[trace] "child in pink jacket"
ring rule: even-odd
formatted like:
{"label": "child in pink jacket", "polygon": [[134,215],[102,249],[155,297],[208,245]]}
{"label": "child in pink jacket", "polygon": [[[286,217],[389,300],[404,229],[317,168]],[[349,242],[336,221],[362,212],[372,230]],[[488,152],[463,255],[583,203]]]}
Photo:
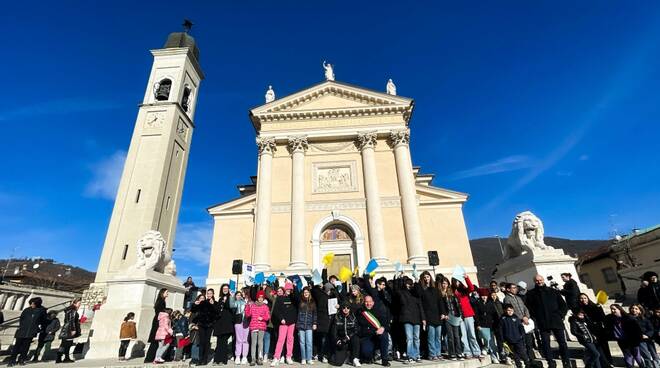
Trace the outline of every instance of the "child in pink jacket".
{"label": "child in pink jacket", "polygon": [[167,351],[169,345],[172,341],[173,334],[173,330],[171,326],[171,320],[172,308],[167,308],[163,312],[158,313],[158,328],[155,334],[155,339],[158,343],[158,348],[156,352],[156,356],[153,364],[161,364],[165,362],[162,358],[163,354]]}
{"label": "child in pink jacket", "polygon": [[[262,365],[263,345],[264,334],[267,328],[268,322],[270,318],[270,311],[268,305],[264,303],[265,293],[263,290],[259,290],[256,295],[257,301],[254,303],[250,303],[246,306],[245,313],[245,317],[250,319],[249,328],[251,335],[251,361],[250,365],[253,366],[256,364]],[[256,354],[258,349],[258,355]]]}

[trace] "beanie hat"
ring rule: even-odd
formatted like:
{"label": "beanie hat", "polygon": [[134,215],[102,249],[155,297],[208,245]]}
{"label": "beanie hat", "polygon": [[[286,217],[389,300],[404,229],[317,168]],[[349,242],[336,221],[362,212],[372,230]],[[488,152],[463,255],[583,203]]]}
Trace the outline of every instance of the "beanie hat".
{"label": "beanie hat", "polygon": [[479,296],[489,296],[490,292],[490,290],[486,288],[478,288],[477,291]]}
{"label": "beanie hat", "polygon": [[256,297],[257,299],[261,297],[265,298],[265,292],[263,290],[259,290],[258,292],[257,290]]}
{"label": "beanie hat", "polygon": [[287,290],[293,290],[293,284],[289,282],[286,282],[284,288],[285,292]]}
{"label": "beanie hat", "polygon": [[332,283],[328,282],[326,284],[325,282],[324,288],[326,292],[331,291],[334,287],[334,285]]}
{"label": "beanie hat", "polygon": [[521,288],[526,289],[527,287],[527,286],[526,282],[522,281],[519,281],[517,285]]}

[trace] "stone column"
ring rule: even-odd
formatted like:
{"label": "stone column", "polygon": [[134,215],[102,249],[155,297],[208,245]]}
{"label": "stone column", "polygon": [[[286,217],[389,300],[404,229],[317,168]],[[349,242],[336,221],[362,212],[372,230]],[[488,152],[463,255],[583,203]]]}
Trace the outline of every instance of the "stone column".
{"label": "stone column", "polygon": [[305,187],[304,166],[305,152],[308,147],[307,137],[302,136],[296,137],[289,137],[288,148],[292,158],[292,177],[291,200],[291,228],[290,261],[289,268],[294,269],[307,268],[305,245],[305,206],[304,199]]}
{"label": "stone column", "polygon": [[0,293],[0,310],[3,310],[4,308],[4,304],[7,298],[7,293]]}
{"label": "stone column", "polygon": [[256,228],[254,254],[254,261],[255,269],[259,271],[267,270],[270,268],[268,256],[269,256],[269,243],[271,218],[272,174],[272,162],[273,156],[276,146],[274,138],[264,138],[258,137],[257,142],[259,153],[259,168],[257,186],[257,203],[255,224]]}
{"label": "stone column", "polygon": [[371,258],[375,259],[380,263],[388,263],[387,252],[384,235],[384,229],[381,210],[381,205],[376,168],[375,153],[375,147],[377,143],[377,134],[373,132],[358,134],[357,145],[361,151],[365,192],[366,196],[366,204],[370,250]]}
{"label": "stone column", "polygon": [[424,252],[424,248],[417,206],[415,183],[409,149],[409,142],[410,136],[408,130],[397,130],[390,133],[390,143],[394,151],[401,203],[406,241],[408,254],[408,263],[424,264],[429,262]]}

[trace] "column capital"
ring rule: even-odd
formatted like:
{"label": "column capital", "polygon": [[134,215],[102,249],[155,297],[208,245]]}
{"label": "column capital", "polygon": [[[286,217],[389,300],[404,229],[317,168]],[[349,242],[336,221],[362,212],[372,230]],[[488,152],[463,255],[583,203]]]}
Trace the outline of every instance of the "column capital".
{"label": "column capital", "polygon": [[309,146],[308,143],[307,136],[289,136],[288,139],[288,146],[287,146],[290,153],[292,154],[296,152],[303,152],[303,153],[307,150]]}
{"label": "column capital", "polygon": [[256,139],[256,143],[258,147],[259,156],[260,155],[264,154],[268,154],[272,155],[276,149],[276,145],[275,140],[273,137],[257,137]]}
{"label": "column capital", "polygon": [[375,148],[375,147],[377,143],[377,133],[375,132],[368,132],[364,133],[359,133],[356,142],[356,144],[361,151],[365,149],[366,148]]}
{"label": "column capital", "polygon": [[399,145],[409,145],[410,141],[410,133],[408,129],[403,129],[401,130],[394,130],[390,132],[389,142],[390,144],[393,148]]}

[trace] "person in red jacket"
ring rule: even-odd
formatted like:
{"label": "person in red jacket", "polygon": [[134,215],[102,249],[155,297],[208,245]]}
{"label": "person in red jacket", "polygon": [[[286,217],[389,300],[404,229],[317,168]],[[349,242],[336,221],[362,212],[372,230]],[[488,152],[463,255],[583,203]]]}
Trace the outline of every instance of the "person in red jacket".
{"label": "person in red jacket", "polygon": [[463,314],[463,323],[461,324],[462,340],[465,357],[480,358],[481,352],[476,336],[474,318],[475,314],[470,299],[470,294],[476,290],[469,277],[466,274],[463,281],[452,277],[452,288],[456,297],[460,304]]}

